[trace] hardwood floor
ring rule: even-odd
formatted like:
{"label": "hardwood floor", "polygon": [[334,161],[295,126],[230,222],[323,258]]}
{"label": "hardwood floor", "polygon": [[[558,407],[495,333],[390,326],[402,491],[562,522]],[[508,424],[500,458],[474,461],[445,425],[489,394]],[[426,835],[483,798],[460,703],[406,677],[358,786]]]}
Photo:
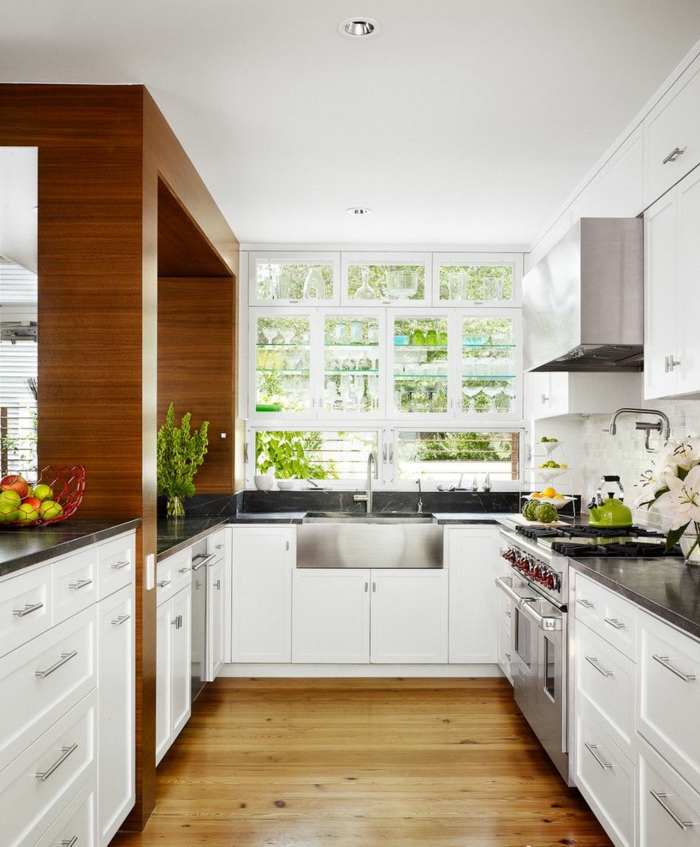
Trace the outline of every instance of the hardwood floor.
{"label": "hardwood floor", "polygon": [[608,847],[611,843],[576,790],[566,788],[513,703],[511,689],[504,679],[223,680],[207,686],[194,705],[192,718],[157,771],[157,806],[143,834],[116,837],[112,847],[150,847],[167,843],[171,847],[322,847],[380,847],[551,847],[557,845]]}

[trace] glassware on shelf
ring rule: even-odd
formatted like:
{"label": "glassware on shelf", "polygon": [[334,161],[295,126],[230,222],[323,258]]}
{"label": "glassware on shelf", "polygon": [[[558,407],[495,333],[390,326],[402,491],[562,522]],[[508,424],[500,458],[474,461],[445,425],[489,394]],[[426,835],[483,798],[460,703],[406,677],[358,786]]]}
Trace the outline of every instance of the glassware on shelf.
{"label": "glassware on shelf", "polygon": [[483,414],[491,410],[491,399],[485,389],[481,388],[473,397],[473,410],[478,414]]}
{"label": "glassware on shelf", "polygon": [[367,355],[363,355],[358,361],[358,370],[372,370],[372,361]]}
{"label": "glassware on shelf", "polygon": [[495,395],[493,399],[493,405],[495,413],[506,413],[510,412],[512,396],[504,389],[500,389]]}
{"label": "glassware on shelf", "polygon": [[354,388],[358,411],[362,411],[363,409],[365,393],[365,376],[359,375],[354,377]]}
{"label": "glassware on shelf", "polygon": [[444,346],[448,345],[448,335],[447,331],[441,331],[438,335],[438,344]]}
{"label": "glassware on shelf", "polygon": [[296,330],[292,327],[283,327],[285,328],[280,328],[279,332],[283,339],[283,342],[288,345],[291,344],[293,339],[296,334]]}
{"label": "glassware on shelf", "polygon": [[346,323],[342,322],[338,322],[334,328],[334,335],[335,343],[340,344],[348,344],[348,327]]}
{"label": "glassware on shelf", "polygon": [[465,271],[462,270],[458,271],[453,271],[448,273],[448,282],[449,300],[462,300],[466,299],[466,275]]}
{"label": "glassware on shelf", "polygon": [[425,343],[428,345],[436,345],[438,342],[438,335],[435,329],[432,328],[427,331],[425,338]]}
{"label": "glassware on shelf", "polygon": [[279,331],[273,327],[262,327],[261,331],[265,339],[267,344],[272,344],[277,336]]}
{"label": "glassware on shelf", "polygon": [[278,288],[278,295],[280,299],[289,299],[291,296],[291,274],[287,271],[283,271],[279,273]]}
{"label": "glassware on shelf", "polygon": [[307,300],[317,300],[323,298],[324,290],[324,284],[322,272],[320,268],[311,268],[308,272],[306,278],[303,291],[303,298]]}
{"label": "glassware on shelf", "polygon": [[361,320],[352,320],[350,326],[350,341],[353,343],[358,344],[363,342],[364,335],[363,330],[363,324]]}
{"label": "glassware on shelf", "polygon": [[417,328],[412,333],[410,339],[412,345],[416,346],[420,346],[425,345],[426,342],[424,333],[421,329]]}
{"label": "glassware on shelf", "polygon": [[367,391],[370,402],[370,407],[373,411],[378,408],[379,394],[379,380],[378,375],[369,375],[367,378]]}
{"label": "glassware on shelf", "polygon": [[415,296],[418,290],[418,271],[405,269],[397,270],[386,270],[386,288],[387,296],[393,299],[409,299]]}
{"label": "glassware on shelf", "polygon": [[409,344],[410,339],[408,335],[394,335],[394,346],[404,346]]}
{"label": "glassware on shelf", "polygon": [[377,323],[370,323],[368,327],[368,342],[370,345],[374,345],[378,343],[379,333],[379,328]]}
{"label": "glassware on shelf", "polygon": [[377,293],[373,287],[369,284],[370,269],[367,267],[362,267],[360,272],[361,274],[361,285],[355,292],[352,299],[365,300],[372,300],[377,299]]}

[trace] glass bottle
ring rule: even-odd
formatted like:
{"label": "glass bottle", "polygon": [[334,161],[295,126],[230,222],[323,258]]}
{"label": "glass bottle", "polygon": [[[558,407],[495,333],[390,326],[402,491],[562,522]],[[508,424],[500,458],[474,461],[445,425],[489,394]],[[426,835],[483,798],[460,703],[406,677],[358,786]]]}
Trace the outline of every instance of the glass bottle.
{"label": "glass bottle", "polygon": [[361,285],[355,292],[352,299],[367,300],[377,299],[376,293],[369,283],[370,271],[368,267],[363,267],[361,270]]}
{"label": "glass bottle", "polygon": [[425,339],[425,343],[429,345],[436,345],[438,340],[437,331],[433,328],[427,331]]}
{"label": "glass bottle", "polygon": [[303,298],[309,300],[317,299],[322,299],[324,286],[322,273],[320,268],[311,268],[306,277],[303,292]]}
{"label": "glass bottle", "polygon": [[415,346],[420,346],[425,345],[426,342],[424,333],[420,328],[415,329],[411,335],[411,344]]}
{"label": "glass bottle", "polygon": [[357,344],[361,344],[363,341],[363,325],[361,320],[352,320],[350,326],[350,339],[352,343]]}

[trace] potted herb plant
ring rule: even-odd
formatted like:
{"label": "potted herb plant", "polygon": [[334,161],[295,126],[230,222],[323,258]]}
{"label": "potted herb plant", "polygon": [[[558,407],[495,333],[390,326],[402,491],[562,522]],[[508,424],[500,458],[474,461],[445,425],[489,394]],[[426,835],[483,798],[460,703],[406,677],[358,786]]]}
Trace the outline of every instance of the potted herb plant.
{"label": "potted herb plant", "polygon": [[190,431],[191,412],[185,413],[178,428],[174,423],[174,404],[170,403],[165,422],[158,432],[157,439],[157,493],[167,495],[167,517],[172,518],[183,517],[185,513],[184,506],[184,498],[193,496],[195,492],[193,480],[207,453],[208,438],[207,440],[208,421],[203,421],[199,430]]}

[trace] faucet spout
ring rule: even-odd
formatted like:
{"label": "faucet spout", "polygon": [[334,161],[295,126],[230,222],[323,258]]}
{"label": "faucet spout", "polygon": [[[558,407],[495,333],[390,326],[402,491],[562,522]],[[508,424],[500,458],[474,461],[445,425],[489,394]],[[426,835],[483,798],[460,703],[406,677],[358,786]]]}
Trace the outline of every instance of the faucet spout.
{"label": "faucet spout", "polygon": [[660,419],[654,423],[647,423],[641,424],[638,422],[637,428],[646,430],[648,439],[649,430],[654,430],[660,433],[664,443],[668,441],[670,437],[670,422],[668,417],[662,410],[635,408],[621,408],[614,413],[611,418],[608,430],[613,437],[617,432],[617,421],[618,417],[624,414],[638,414],[654,416]]}
{"label": "faucet spout", "polygon": [[366,510],[368,514],[372,512],[373,504],[372,477],[372,464],[374,461],[375,472],[376,474],[377,462],[377,456],[374,451],[370,451],[367,462],[367,470],[366,493],[364,494],[354,495],[354,502],[366,502]]}

